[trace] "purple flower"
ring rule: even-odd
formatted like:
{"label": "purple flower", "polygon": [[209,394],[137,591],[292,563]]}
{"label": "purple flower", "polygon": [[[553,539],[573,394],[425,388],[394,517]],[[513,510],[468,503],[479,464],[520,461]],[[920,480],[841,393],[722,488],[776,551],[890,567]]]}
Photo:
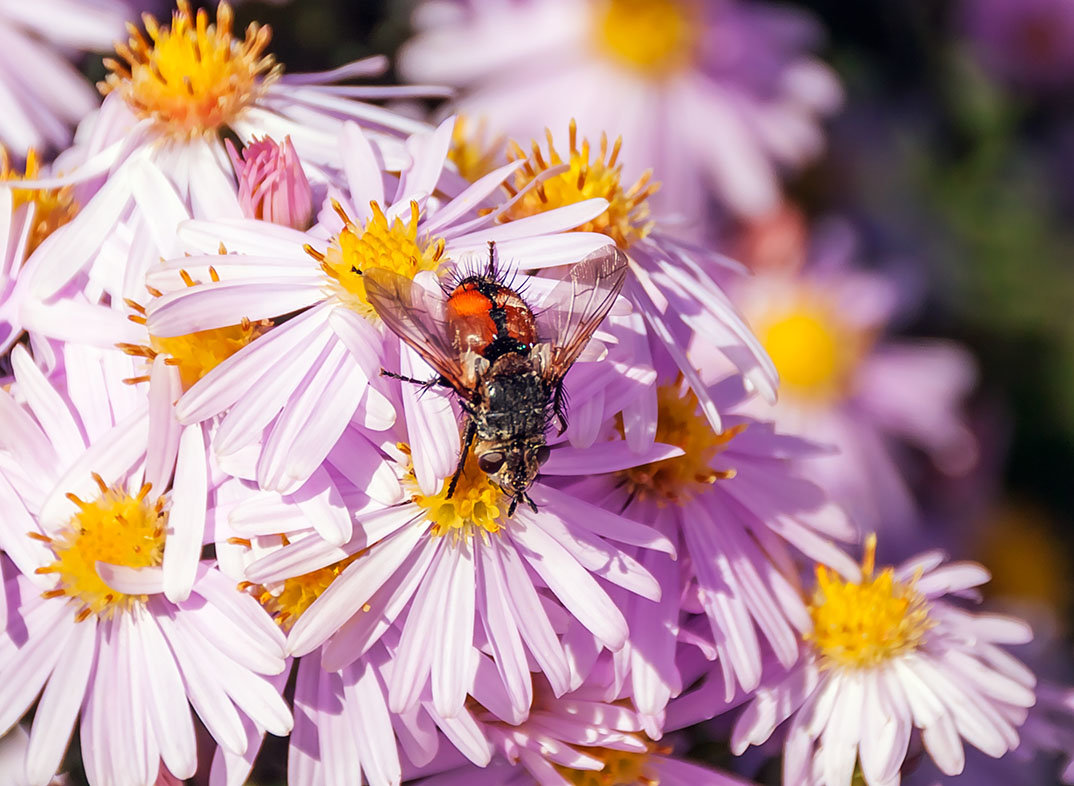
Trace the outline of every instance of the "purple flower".
{"label": "purple flower", "polygon": [[263,220],[301,230],[309,228],[313,214],[312,190],[290,138],[286,136],[282,145],[267,137],[260,140],[253,140],[238,153],[230,141],[226,139],[226,146],[239,183],[238,199],[244,215],[248,218]]}
{"label": "purple flower", "polygon": [[1069,84],[1074,75],[1074,7],[1066,0],[961,0],[962,25],[978,58],[992,74],[1016,87],[1055,89]]}
{"label": "purple flower", "polygon": [[811,20],[798,12],[754,2],[671,0],[644,3],[637,0],[549,0],[545,2],[497,0],[490,2],[427,2],[418,8],[414,21],[420,32],[401,52],[401,71],[410,78],[441,81],[468,89],[455,105],[460,112],[489,123],[493,131],[527,139],[575,119],[591,133],[621,134],[628,141],[622,151],[627,177],[635,178],[651,167],[666,186],[655,202],[660,210],[699,219],[709,188],[735,213],[758,215],[774,207],[779,198],[779,169],[799,166],[815,157],[824,145],[818,119],[841,104],[841,88],[833,73],[809,54],[820,36]]}
{"label": "purple flower", "polygon": [[940,552],[925,552],[894,568],[875,569],[875,536],[868,540],[860,578],[846,581],[824,567],[817,568],[817,586],[809,608],[812,625],[804,636],[809,651],[787,675],[762,685],[736,721],[731,744],[736,753],[767,740],[778,726],[789,719],[784,746],[784,784],[819,781],[830,786],[849,786],[858,760],[868,786],[897,783],[914,727],[919,728],[926,750],[944,774],[957,775],[964,766],[963,739],[995,759],[1018,747],[1018,730],[1034,701],[1035,676],[1000,646],[1029,641],[1030,628],[1017,619],[967,612],[944,598],[948,595],[962,595],[987,581],[988,573],[974,563],[948,563]]}

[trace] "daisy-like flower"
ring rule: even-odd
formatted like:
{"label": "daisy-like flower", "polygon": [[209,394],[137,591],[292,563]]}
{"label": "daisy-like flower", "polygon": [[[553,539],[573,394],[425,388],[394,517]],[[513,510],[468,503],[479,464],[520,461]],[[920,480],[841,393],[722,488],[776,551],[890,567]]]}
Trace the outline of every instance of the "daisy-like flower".
{"label": "daisy-like flower", "polygon": [[[129,225],[133,232],[148,215],[169,217],[170,202],[158,206],[145,192],[161,179],[170,183],[194,218],[237,218],[243,216],[222,137],[233,132],[244,144],[267,135],[279,140],[289,136],[302,161],[326,179],[341,168],[337,139],[343,121],[357,121],[372,132],[390,166],[400,168],[407,160],[400,137],[427,127],[423,124],[355,99],[427,94],[422,88],[361,87],[333,84],[339,80],[374,75],[384,70],[384,58],[371,58],[322,73],[283,75],[282,67],[267,50],[271,35],[270,28],[252,23],[241,38],[232,31],[233,13],[226,1],[217,5],[215,23],[204,8],[194,12],[187,0],[179,0],[168,27],[145,15],[145,33],[131,25],[129,41],[116,46],[117,58],[104,61],[110,72],[99,87],[107,96],[100,111],[85,121],[84,163],[57,182],[68,183],[107,174],[106,182],[42,262],[34,283],[34,296],[48,299],[89,265],[118,226]],[[146,251],[119,265],[109,280],[123,280],[123,271],[136,280],[156,258]],[[129,290],[108,292],[114,300],[133,295]]]}
{"label": "daisy-like flower", "polygon": [[[535,216],[549,210],[595,198],[607,199],[607,209],[575,230],[601,232],[613,240],[629,259],[630,271],[623,293],[643,318],[651,341],[672,358],[694,391],[714,429],[720,430],[720,414],[686,349],[692,335],[702,336],[708,348],[722,355],[742,373],[746,385],[769,401],[775,398],[776,374],[767,356],[712,274],[713,269],[740,271],[739,266],[719,254],[685,243],[662,231],[651,215],[648,200],[659,188],[648,172],[630,186],[624,186],[621,156],[624,147],[621,138],[610,146],[605,135],[597,147],[579,139],[575,122],[569,122],[566,148],[562,154],[548,131],[546,149],[535,141],[528,152],[512,142],[508,158],[525,163],[515,174],[509,188],[516,198],[500,220],[510,222]],[[641,444],[655,432],[655,399],[651,396],[638,398],[623,415],[631,421],[644,424],[636,433],[646,435],[635,444]]]}
{"label": "daisy-like flower", "polygon": [[[495,241],[501,258],[536,268],[576,262],[608,243],[606,236],[593,232],[564,233],[602,213],[608,203],[597,198],[500,226],[496,223],[509,204],[482,215],[476,208],[522,164],[510,164],[481,179],[453,199],[431,199],[445,165],[453,123],[450,119],[433,132],[413,136],[408,143],[414,162],[397,178],[386,180],[373,147],[358,126],[346,126],[340,147],[349,186],[349,201],[332,203],[329,220],[308,233],[261,222],[191,222],[180,233],[201,255],[176,259],[160,265],[149,281],[164,290],[180,268],[204,283],[165,294],[148,305],[148,326],[152,335],[168,337],[233,325],[242,319],[274,319],[300,312],[217,367],[180,398],[176,410],[182,423],[194,423],[225,413],[212,447],[223,457],[263,439],[255,476],[263,488],[289,493],[299,489],[316,470],[352,418],[373,431],[390,428],[396,414],[379,381],[380,368],[400,368],[400,341],[384,328],[366,297],[361,271],[381,267],[408,277],[446,275],[459,261],[476,254],[486,257],[488,241]],[[434,493],[454,467],[459,437],[454,433],[443,445],[415,447],[415,467],[425,493]],[[437,409],[439,420],[455,421],[442,397],[431,394],[423,405],[409,386],[402,395],[407,418],[422,418],[423,407]],[[403,374],[428,375],[424,362],[405,352]],[[229,253],[216,253],[221,243]]]}
{"label": "daisy-like flower", "polygon": [[1000,646],[1024,643],[1032,638],[1028,626],[1017,619],[967,612],[945,597],[965,594],[988,580],[987,571],[974,563],[947,563],[940,552],[925,552],[894,568],[875,569],[875,536],[869,536],[859,578],[847,581],[821,565],[817,569],[817,586],[809,607],[812,625],[803,637],[808,649],[801,662],[779,681],[762,686],[735,723],[731,746],[736,753],[767,740],[781,723],[789,720],[784,747],[783,783],[849,786],[858,761],[867,785],[896,784],[914,729],[919,729],[926,751],[945,775],[958,775],[964,765],[963,739],[995,759],[1019,746],[1018,730],[1034,701],[1035,678],[1029,670]]}
{"label": "daisy-like flower", "polygon": [[779,169],[799,166],[818,155],[824,143],[817,119],[839,107],[842,91],[832,71],[808,53],[820,37],[812,21],[797,11],[741,0],[548,0],[544,3],[509,0],[475,3],[430,0],[418,8],[414,21],[420,33],[400,53],[400,69],[409,78],[441,81],[467,89],[456,105],[461,112],[489,123],[492,131],[528,139],[547,126],[562,128],[574,117],[591,133],[621,134],[632,143],[623,153],[627,176],[636,178],[651,166],[666,184],[657,201],[658,208],[700,218],[707,189],[715,190],[723,204],[738,214],[758,215],[772,208],[779,198]]}
{"label": "daisy-like flower", "polygon": [[[456,718],[474,682],[473,660],[477,647],[489,647],[515,713],[524,716],[532,701],[531,663],[543,672],[558,695],[584,678],[559,636],[618,650],[629,635],[623,614],[608,596],[611,585],[657,600],[662,590],[650,574],[617,544],[671,551],[670,543],[647,527],[615,515],[538,480],[528,491],[539,511],[519,508],[510,519],[505,515],[511,499],[469,458],[451,497],[446,477],[434,494],[422,493],[406,455],[385,444],[393,456],[384,459],[356,433],[357,441],[341,442],[330,462],[359,482],[356,490],[342,480],[335,486],[344,501],[367,487],[380,499],[395,495],[394,505],[373,504],[355,514],[354,538],[338,547],[322,541],[296,509],[266,498],[249,512],[236,508],[231,520],[246,521],[262,536],[286,524],[288,545],[253,563],[246,572],[249,581],[267,585],[319,569],[357,555],[296,622],[288,637],[291,654],[306,655],[323,645],[322,663],[328,670],[341,670],[361,656],[395,623],[402,631],[389,682],[390,709],[406,712],[428,693],[438,717]],[[627,466],[648,458],[676,454],[678,449],[656,446],[639,456],[623,444],[587,454],[586,471]],[[574,449],[565,445],[554,449],[574,468],[582,465],[568,459]],[[423,438],[444,442],[446,434],[432,433]],[[546,473],[556,473],[554,457],[545,464]],[[259,527],[251,518],[253,512],[267,523]]]}
{"label": "daisy-like flower", "polygon": [[0,12],[0,95],[4,110],[0,123],[0,146],[19,151],[63,147],[71,141],[71,128],[98,105],[91,87],[67,58],[76,51],[107,51],[122,33],[124,21],[130,13],[129,4],[112,0],[89,3],[72,3],[67,0],[45,0],[35,4],[14,3],[6,5]]}
{"label": "daisy-like flower", "polygon": [[201,565],[189,600],[174,604],[163,597],[162,567],[168,553],[170,532],[205,505],[204,496],[186,499],[176,485],[155,487],[146,482],[148,410],[144,396],[119,381],[132,362],[119,352],[103,353],[68,346],[64,358],[66,390],[54,390],[19,346],[13,353],[16,379],[11,393],[0,391],[0,494],[5,514],[0,525],[0,546],[23,572],[5,576],[9,621],[0,637],[0,729],[7,730],[36,703],[25,766],[29,782],[44,785],[58,769],[74,724],[81,714],[82,758],[90,784],[147,784],[164,769],[181,779],[192,777],[197,765],[191,705],[214,740],[239,755],[248,745],[244,725],[251,720],[279,735],[291,730],[291,714],[269,677],[284,671],[283,636],[254,600],[236,593],[231,582],[209,564]]}
{"label": "daisy-like flower", "polygon": [[20,312],[22,302],[29,296],[25,280],[24,265],[29,257],[50,234],[70,221],[78,211],[78,205],[71,186],[48,189],[24,189],[15,185],[21,180],[36,180],[41,175],[41,165],[34,149],[28,151],[23,173],[13,168],[6,150],[0,147],[0,216],[8,217],[0,223],[0,327],[0,356],[4,355],[24,332]]}
{"label": "daisy-like flower", "polygon": [[796,585],[795,551],[853,574],[857,568],[833,542],[852,538],[855,531],[841,508],[831,502],[820,488],[801,477],[799,467],[817,454],[816,446],[776,432],[772,424],[741,414],[743,395],[739,381],[732,377],[709,391],[725,414],[723,430],[715,432],[705,417],[695,393],[679,379],[664,377],[657,385],[656,442],[681,449],[681,455],[644,463],[602,476],[595,472],[570,486],[571,492],[600,500],[606,506],[634,520],[647,522],[676,545],[678,564],[658,552],[637,556],[666,589],[660,603],[634,598],[629,605],[628,620],[632,631],[630,657],[616,666],[633,684],[631,695],[652,735],[660,728],[666,703],[684,687],[675,660],[684,598],[707,618],[729,698],[737,686],[748,692],[760,685],[766,643],[786,668],[798,659],[800,634],[808,625],[808,616]]}
{"label": "daisy-like flower", "polygon": [[774,408],[758,405],[756,412],[760,417],[773,417],[784,431],[837,447],[839,451],[809,464],[808,475],[832,494],[864,529],[909,524],[915,508],[895,458],[899,441],[925,449],[940,469],[955,475],[970,469],[976,458],[976,443],[959,410],[976,377],[974,361],[963,348],[949,341],[887,339],[883,334],[896,314],[899,296],[895,282],[885,275],[853,268],[855,242],[847,227],[833,223],[817,233],[805,267],[765,272],[733,282],[732,294],[778,369],[781,381],[780,400]]}

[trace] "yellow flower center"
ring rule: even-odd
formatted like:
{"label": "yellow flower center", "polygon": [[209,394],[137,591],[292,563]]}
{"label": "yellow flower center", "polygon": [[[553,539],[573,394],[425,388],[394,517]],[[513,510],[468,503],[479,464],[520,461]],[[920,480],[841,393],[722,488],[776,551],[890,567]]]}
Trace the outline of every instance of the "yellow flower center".
{"label": "yellow flower center", "polygon": [[150,484],[145,484],[134,497],[120,486],[108,487],[99,475],[93,474],[101,493],[94,501],[83,501],[73,494],[66,496],[80,508],[63,532],[52,538],[35,534],[30,536],[48,543],[57,557],[55,562],[37,569],[38,574],[58,574],[61,586],[45,593],[45,597],[70,597],[81,605],[76,619],[80,621],[93,614],[106,619],[147,599],[145,595],[127,595],[113,590],[98,575],[96,563],[101,562],[133,568],[152,567],[162,565],[167,519],[163,497],[149,502]]}
{"label": "yellow flower center", "polygon": [[298,619],[344,570],[349,565],[366,552],[363,550],[333,564],[299,576],[288,578],[279,584],[271,588],[260,585],[241,584],[240,589],[250,591],[283,630],[289,631]]}
{"label": "yellow flower center", "polygon": [[542,151],[538,142],[534,141],[529,155],[515,142],[510,143],[509,160],[526,160],[526,165],[515,174],[511,192],[517,193],[548,169],[564,164],[570,166],[566,171],[548,178],[529,191],[507,211],[502,220],[515,220],[592,198],[608,199],[609,208],[601,215],[578,227],[574,231],[599,232],[610,236],[620,248],[625,249],[649,234],[653,226],[647,199],[660,188],[658,184],[650,182],[652,172],[647,172],[633,185],[624,191],[621,185],[621,165],[618,160],[622,140],[618,138],[609,152],[607,136],[602,134],[598,155],[594,157],[589,143],[586,139],[578,146],[576,123],[572,121],[569,127],[569,155],[565,162],[554,146],[551,131],[546,131],[548,151]]}
{"label": "yellow flower center", "polygon": [[418,238],[419,211],[417,203],[412,201],[409,221],[405,222],[399,217],[390,222],[378,202],[370,202],[373,215],[362,228],[356,225],[337,202],[332,204],[346,225],[323,254],[308,246],[305,251],[319,261],[333,291],[347,306],[368,319],[376,319],[376,311],[368,304],[362,272],[374,268],[383,268],[412,279],[419,273],[425,271],[439,272],[445,245],[443,239]]}
{"label": "yellow flower center", "polygon": [[[73,196],[73,188],[69,186],[53,189],[28,189],[12,188],[13,210],[25,205],[33,204],[33,224],[30,230],[26,251],[27,257],[54,231],[70,221],[77,214],[79,207]],[[32,148],[28,150],[24,172],[20,173],[11,167],[7,151],[0,147],[0,180],[5,182],[36,179],[40,173],[40,167],[36,151]]]}
{"label": "yellow flower center", "polygon": [[700,409],[696,395],[689,389],[678,384],[659,386],[658,391],[658,417],[656,441],[684,449],[683,455],[627,469],[621,472],[627,487],[633,497],[639,499],[653,498],[660,504],[682,504],[718,480],[734,478],[735,470],[714,470],[711,466],[717,454],[723,451],[731,440],[745,429],[745,424],[732,427],[720,433],[715,432]]}
{"label": "yellow flower center", "polygon": [[130,36],[127,44],[118,43],[115,50],[124,63],[108,57],[104,62],[110,73],[98,86],[103,94],[118,91],[139,117],[153,119],[169,135],[180,138],[215,132],[232,122],[257,100],[267,85],[278,77],[280,71],[272,56],[263,54],[271,37],[271,28],[254,23],[247,28],[244,41],[232,37],[233,12],[225,1],[218,5],[215,24],[210,24],[204,8],[193,14],[188,0],[179,0],[170,27],[161,27],[153,16],[144,13],[143,22],[150,41],[133,25],[127,25]]}
{"label": "yellow flower center", "polygon": [[553,765],[558,773],[568,782],[577,786],[658,786],[659,780],[652,777],[652,773],[646,774],[650,752],[623,751],[606,748],[577,747],[579,751],[602,761],[605,766],[600,770],[590,770],[572,769],[562,765]]}
{"label": "yellow flower center", "polygon": [[[161,337],[150,334],[148,346],[121,343],[116,345],[128,354],[143,357],[151,361],[158,355],[164,355],[166,364],[177,368],[183,390],[187,390],[222,362],[265,333],[273,326],[271,320],[261,320],[255,323],[244,317],[239,324],[201,331],[174,337]],[[133,300],[126,300],[127,305],[135,311],[127,318],[139,324],[146,324],[145,308]],[[179,272],[187,286],[195,286],[195,282],[185,270]],[[131,384],[147,381],[149,377],[141,376],[125,380]],[[220,281],[214,269],[210,268],[211,279],[215,282]],[[149,293],[158,298],[162,292],[151,288]]]}
{"label": "yellow flower center", "polygon": [[871,534],[867,539],[860,583],[845,581],[827,567],[816,566],[817,587],[809,609],[813,622],[813,630],[803,637],[814,645],[825,667],[839,666],[855,668],[872,667],[914,650],[921,644],[926,633],[933,625],[928,615],[928,600],[915,589],[916,579],[907,582],[895,581],[893,568],[887,567],[875,575],[876,536]]}
{"label": "yellow flower center", "polygon": [[[472,453],[467,456],[464,469],[450,499],[447,495],[451,479],[446,479],[439,494],[426,496],[417,491],[412,497],[413,502],[425,510],[427,519],[432,523],[432,533],[436,536],[450,535],[454,538],[469,540],[477,532],[483,537],[500,530],[506,518],[506,506],[502,492],[477,465]],[[407,477],[408,484],[416,488],[412,470]]]}
{"label": "yellow flower center", "polygon": [[793,309],[783,313],[770,315],[758,323],[758,335],[779,373],[782,389],[795,396],[812,399],[825,399],[843,395],[860,358],[866,348],[867,338],[862,332],[842,322],[832,308],[822,304],[803,302]]}
{"label": "yellow flower center", "polygon": [[476,128],[471,129],[471,122],[464,116],[459,114],[453,129],[451,145],[447,157],[455,166],[461,176],[471,183],[488,174],[502,164],[506,163],[506,139],[500,135],[490,140],[487,121],[484,117],[477,123]]}
{"label": "yellow flower center", "polygon": [[595,29],[598,49],[619,63],[648,77],[660,78],[684,69],[690,65],[696,54],[702,24],[700,3],[695,0],[605,0],[598,7]]}

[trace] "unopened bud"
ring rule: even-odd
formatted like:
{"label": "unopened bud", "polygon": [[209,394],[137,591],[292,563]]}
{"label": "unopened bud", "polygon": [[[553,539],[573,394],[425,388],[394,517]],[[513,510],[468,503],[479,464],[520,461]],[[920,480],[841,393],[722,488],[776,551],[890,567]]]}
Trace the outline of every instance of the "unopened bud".
{"label": "unopened bud", "polygon": [[289,136],[280,144],[268,137],[250,142],[239,154],[229,140],[226,144],[238,181],[240,206],[247,217],[260,219],[302,230],[310,226],[313,213],[312,190]]}

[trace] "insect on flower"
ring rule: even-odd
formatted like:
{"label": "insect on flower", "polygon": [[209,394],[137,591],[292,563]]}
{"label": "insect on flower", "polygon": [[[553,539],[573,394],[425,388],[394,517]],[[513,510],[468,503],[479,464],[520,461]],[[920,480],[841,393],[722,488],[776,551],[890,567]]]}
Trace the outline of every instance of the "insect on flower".
{"label": "insect on flower", "polygon": [[486,269],[464,273],[446,285],[441,299],[407,278],[381,268],[364,271],[367,297],[385,323],[432,366],[439,376],[425,381],[381,370],[384,375],[425,386],[440,385],[454,389],[468,417],[459,462],[449,486],[448,497],[452,495],[472,446],[480,469],[512,497],[508,513],[512,515],[519,501],[537,509],[526,493],[550,453],[544,435],[554,419],[561,434],[566,428],[566,404],[562,380],[614,303],[624,282],[628,261],[614,246],[599,250],[571,267],[567,277],[553,286],[540,310],[534,311],[498,268],[495,244],[490,242]]}

